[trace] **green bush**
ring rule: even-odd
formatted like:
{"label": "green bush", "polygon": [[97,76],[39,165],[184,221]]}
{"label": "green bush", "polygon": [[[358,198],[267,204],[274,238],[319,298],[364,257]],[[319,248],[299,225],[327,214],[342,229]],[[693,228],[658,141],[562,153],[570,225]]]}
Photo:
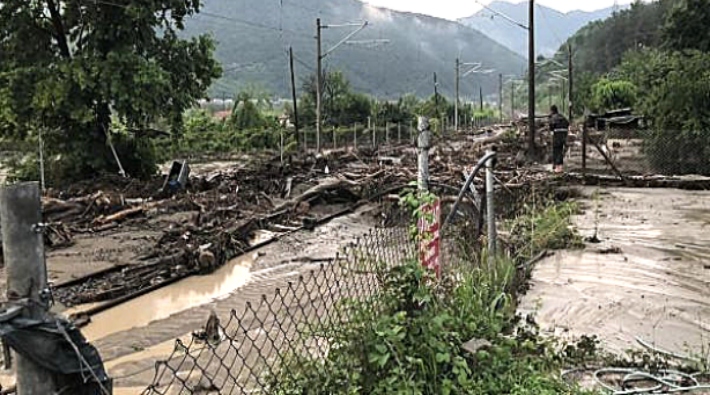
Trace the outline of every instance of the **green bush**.
{"label": "green bush", "polygon": [[650,121],[651,129],[647,136],[644,147],[650,163],[655,170],[664,174],[695,174],[710,175],[710,108],[707,104],[710,97],[710,69],[706,68],[710,60],[710,54],[696,51],[691,51],[680,53],[667,53],[655,51],[646,51],[632,54],[621,67],[621,71],[634,81],[644,94],[640,96],[638,108]]}
{"label": "green bush", "polygon": [[634,84],[629,81],[623,80],[612,80],[603,78],[591,87],[592,97],[592,106],[599,111],[611,110],[634,106],[636,102],[638,89]]}
{"label": "green bush", "polygon": [[578,205],[572,202],[554,203],[549,204],[542,203],[537,206],[526,204],[521,215],[507,224],[511,237],[511,242],[514,246],[518,246],[516,259],[523,261],[527,261],[537,254],[545,250],[557,250],[583,247],[582,239],[572,226],[571,216],[578,212]]}
{"label": "green bush", "polygon": [[[500,333],[511,333],[515,324],[514,309],[508,289],[515,273],[515,266],[511,260],[498,260],[495,270],[477,269],[464,274],[454,283],[436,285],[432,278],[415,262],[380,273],[381,291],[373,298],[363,301],[347,300],[339,305],[353,317],[343,325],[321,328],[315,332],[321,338],[326,337],[329,349],[328,354],[323,360],[293,354],[277,376],[269,378],[269,393],[280,395],[325,394],[545,394],[577,393],[554,375],[560,367],[553,343],[543,339],[534,331],[520,329],[514,336],[502,337]],[[473,354],[463,350],[462,345],[473,338],[489,340],[490,344]]]}

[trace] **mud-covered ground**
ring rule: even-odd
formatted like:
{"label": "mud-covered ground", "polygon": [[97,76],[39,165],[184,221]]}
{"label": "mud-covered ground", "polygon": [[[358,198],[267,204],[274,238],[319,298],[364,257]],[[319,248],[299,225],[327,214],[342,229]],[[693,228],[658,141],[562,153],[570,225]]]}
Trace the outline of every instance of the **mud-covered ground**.
{"label": "mud-covered ground", "polygon": [[588,188],[583,191],[588,198],[583,200],[583,213],[575,218],[575,224],[583,235],[589,237],[598,232],[599,244],[587,244],[586,250],[560,252],[538,264],[533,273],[530,291],[523,301],[521,311],[536,313],[538,321],[545,330],[565,338],[572,338],[584,335],[598,335],[607,350],[619,352],[638,347],[637,337],[664,349],[683,354],[703,354],[710,344],[710,192],[696,192],[662,189],[598,189]]}

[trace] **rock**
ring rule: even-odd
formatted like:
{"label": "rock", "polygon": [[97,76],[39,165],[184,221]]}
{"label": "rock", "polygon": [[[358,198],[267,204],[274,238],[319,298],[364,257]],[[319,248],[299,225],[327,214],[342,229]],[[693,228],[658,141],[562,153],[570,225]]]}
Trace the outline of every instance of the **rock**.
{"label": "rock", "polygon": [[608,246],[610,247],[600,248],[596,251],[600,254],[622,254],[623,252],[620,247],[614,246]]}
{"label": "rock", "polygon": [[491,347],[493,345],[488,340],[482,339],[478,339],[474,338],[467,342],[462,345],[462,349],[471,354],[475,355],[478,351],[482,349]]}
{"label": "rock", "polygon": [[212,252],[208,250],[204,250],[199,253],[198,261],[200,266],[200,269],[204,270],[208,270],[214,267],[216,262],[216,258]]}

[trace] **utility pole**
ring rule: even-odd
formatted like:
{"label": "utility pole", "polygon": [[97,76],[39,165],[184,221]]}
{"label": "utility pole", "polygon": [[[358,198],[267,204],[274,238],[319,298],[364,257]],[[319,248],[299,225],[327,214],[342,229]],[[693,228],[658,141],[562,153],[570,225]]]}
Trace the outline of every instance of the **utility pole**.
{"label": "utility pole", "polygon": [[534,0],[529,0],[529,22],[528,26],[529,40],[529,77],[528,118],[528,126],[529,130],[528,141],[528,156],[532,158],[536,157],[537,152],[535,142],[535,136],[536,132],[535,127],[536,124],[535,115],[535,36],[534,17],[535,5]]}
{"label": "utility pole", "polygon": [[574,82],[573,67],[573,52],[571,42],[568,46],[568,77],[569,81],[568,92],[569,119],[570,122],[573,122],[573,102],[574,98],[573,93]]}
{"label": "utility pole", "polygon": [[[0,191],[0,220],[2,231],[3,252],[7,279],[7,294],[10,303],[24,303],[23,317],[33,320],[44,320],[47,313],[48,305],[46,298],[48,294],[43,238],[41,231],[42,218],[39,185],[35,182],[2,187]],[[56,375],[18,353],[15,353],[18,395],[41,394],[54,394],[60,390]]]}
{"label": "utility pole", "polygon": [[316,92],[316,151],[320,153],[321,147],[320,143],[321,131],[321,120],[322,92],[321,94],[322,86],[322,62],[323,58],[322,53],[322,40],[321,33],[322,29],[320,17],[317,20],[317,34],[316,38],[317,42],[317,57]]}
{"label": "utility pole", "polygon": [[459,128],[459,106],[460,84],[460,59],[458,58],[456,59],[455,78],[455,88],[456,92],[455,93],[455,111],[454,118],[455,116],[454,129],[455,134]]}
{"label": "utility pole", "polygon": [[297,143],[300,142],[299,124],[298,113],[297,100],[295,80],[295,75],[294,60],[293,49],[291,46],[289,49],[290,67],[291,87],[293,104],[294,116],[294,122],[296,139]]}
{"label": "utility pole", "polygon": [[562,106],[561,110],[563,114],[564,112],[567,107],[567,86],[566,80],[563,79],[561,82],[562,84],[561,98],[562,102]]}
{"label": "utility pole", "polygon": [[499,117],[501,124],[503,121],[503,73],[499,74],[499,97],[498,101],[499,107]]}

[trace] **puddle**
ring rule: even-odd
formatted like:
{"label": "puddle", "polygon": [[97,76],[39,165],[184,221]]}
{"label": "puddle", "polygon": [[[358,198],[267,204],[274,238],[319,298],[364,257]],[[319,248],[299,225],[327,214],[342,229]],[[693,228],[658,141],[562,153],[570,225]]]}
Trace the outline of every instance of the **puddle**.
{"label": "puddle", "polygon": [[176,313],[195,307],[200,306],[229,295],[235,290],[247,283],[251,277],[250,269],[254,262],[255,252],[233,260],[213,274],[206,276],[194,276],[186,279],[130,301],[94,316],[90,324],[82,329],[82,333],[90,342],[115,333],[137,327],[142,327],[154,321],[164,319]]}

